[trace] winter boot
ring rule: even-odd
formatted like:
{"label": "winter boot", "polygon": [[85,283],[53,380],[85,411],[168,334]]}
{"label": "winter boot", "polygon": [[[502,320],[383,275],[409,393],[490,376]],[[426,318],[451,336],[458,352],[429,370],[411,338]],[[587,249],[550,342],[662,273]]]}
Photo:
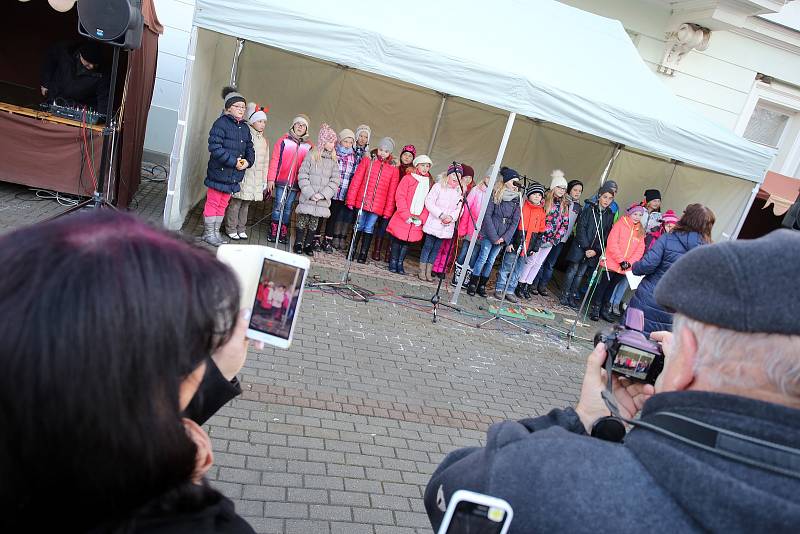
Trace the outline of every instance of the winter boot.
{"label": "winter boot", "polygon": [[308,230],[305,230],[301,237],[299,229],[296,233],[296,238],[293,247],[293,252],[296,254],[303,254],[303,247],[305,239],[308,233]]}
{"label": "winter boot", "polygon": [[527,284],[527,294],[528,294],[527,298],[530,299],[532,295],[533,296],[537,295],[538,293],[536,286],[532,283],[528,283],[530,284]]}
{"label": "winter boot", "polygon": [[476,292],[480,296],[485,298],[487,296],[486,287],[487,282],[488,284],[489,277],[480,277]]}
{"label": "winter boot", "polygon": [[524,287],[522,291],[522,295],[525,300],[529,300],[532,298],[532,294],[535,290],[532,283],[526,283],[528,284],[524,284]]}
{"label": "winter boot", "polygon": [[524,298],[524,291],[527,285],[528,284],[522,283],[518,283],[514,291],[514,295],[518,298]]}
{"label": "winter boot", "polygon": [[330,254],[334,251],[333,242],[333,237],[325,236],[324,240],[322,244],[322,251],[328,254]]}
{"label": "winter boot", "polygon": [[538,286],[537,290],[539,294],[540,295],[544,297],[548,296],[549,295],[549,291],[547,290],[546,285],[540,283]]}
{"label": "winter boot", "polygon": [[472,270],[471,268],[467,268],[467,274],[465,275],[462,287],[466,289],[469,285],[472,275]]}
{"label": "winter boot", "polygon": [[426,275],[426,271],[430,272],[429,271],[430,267],[430,264],[422,263],[419,264],[419,269],[418,278],[423,281],[427,281]]}
{"label": "winter boot", "polygon": [[479,277],[476,275],[471,275],[469,284],[467,288],[467,294],[471,296],[475,296],[479,282]]}
{"label": "winter boot", "polygon": [[271,222],[269,237],[269,241],[273,242],[277,239],[278,233],[278,224],[275,220]]}
{"label": "winter boot", "polygon": [[570,305],[571,296],[568,291],[564,291],[561,296],[559,300],[559,304],[569,307]]}
{"label": "winter boot", "polygon": [[603,305],[600,312],[600,315],[603,320],[610,323],[616,323],[616,319],[614,317],[611,312],[611,303]]}
{"label": "winter boot", "polygon": [[322,237],[320,234],[316,234],[313,236],[313,240],[311,244],[313,248],[313,250],[317,251],[318,250],[322,250]]}
{"label": "winter boot", "polygon": [[382,235],[376,239],[375,247],[373,247],[371,258],[376,262],[381,261],[381,256],[382,248],[384,241],[384,236]]}
{"label": "winter boot", "polygon": [[282,244],[288,244],[289,242],[289,234],[288,225],[286,224],[281,224],[280,230],[279,243]]}
{"label": "winter boot", "polygon": [[221,245],[222,243],[218,238],[215,231],[215,217],[204,217],[204,229],[202,237],[203,241],[215,247]]}
{"label": "winter boot", "polygon": [[454,267],[454,270],[452,280],[450,285],[453,287],[456,287],[458,282],[458,278],[461,273],[462,269],[461,264],[460,266],[457,262]]}
{"label": "winter boot", "polygon": [[224,216],[216,216],[214,226],[217,237],[223,245],[229,243],[229,240],[225,238],[221,232],[221,228],[223,224]]}
{"label": "winter boot", "polygon": [[505,297],[505,300],[514,304],[515,304],[519,303],[519,299],[513,294],[509,293],[507,293]]}
{"label": "winter boot", "polygon": [[358,255],[359,242],[363,234],[362,232],[356,232],[355,235],[354,241],[352,244],[352,251],[347,246],[343,247],[343,251],[347,254],[351,261],[356,259]]}
{"label": "winter boot", "polygon": [[314,256],[315,246],[318,242],[317,237],[311,234],[311,231],[307,230],[304,237],[304,243],[303,252],[309,256]]}
{"label": "winter boot", "polygon": [[361,243],[360,252],[357,261],[359,262],[357,263],[366,264],[369,250],[373,238],[373,234],[368,234],[368,233],[363,236]]}
{"label": "winter boot", "polygon": [[404,270],[404,261],[409,250],[409,246],[404,244],[400,248],[400,253],[397,265],[397,274],[404,275],[407,273]]}
{"label": "winter boot", "polygon": [[590,319],[595,322],[599,321],[600,317],[600,305],[596,304],[591,305],[590,315]]}

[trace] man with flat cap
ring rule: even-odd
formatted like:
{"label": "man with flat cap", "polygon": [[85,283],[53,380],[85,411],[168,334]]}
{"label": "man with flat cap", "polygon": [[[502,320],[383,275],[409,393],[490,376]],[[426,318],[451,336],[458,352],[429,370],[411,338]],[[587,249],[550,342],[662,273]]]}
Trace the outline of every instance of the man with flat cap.
{"label": "man with flat cap", "polygon": [[78,44],[61,42],[50,47],[41,68],[41,92],[48,102],[56,101],[65,105],[86,106],[104,114],[108,104],[109,78],[101,69],[102,53],[100,45],[93,41],[86,41]]}
{"label": "man with flat cap", "polygon": [[[448,455],[433,475],[425,493],[425,506],[433,526],[438,528],[451,495],[462,488],[508,500],[514,510],[510,532],[749,532],[800,532],[800,278],[800,232],[780,229],[758,240],[728,242],[696,248],[677,261],[660,280],[655,293],[658,303],[676,312],[673,333],[659,332],[650,336],[662,344],[666,364],[654,386],[613,378],[613,393],[618,409],[612,418],[613,399],[606,401],[600,396],[607,386],[603,366],[607,350],[600,343],[589,356],[579,401],[575,408],[557,409],[544,416],[494,424],[489,428],[485,447],[456,450]],[[621,417],[627,421],[629,430],[614,437],[604,431],[611,424],[622,430]]]}

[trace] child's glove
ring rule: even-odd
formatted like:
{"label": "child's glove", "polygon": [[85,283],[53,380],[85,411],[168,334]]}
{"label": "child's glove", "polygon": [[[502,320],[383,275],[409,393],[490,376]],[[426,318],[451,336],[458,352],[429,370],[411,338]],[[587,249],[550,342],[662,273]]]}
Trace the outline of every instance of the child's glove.
{"label": "child's glove", "polygon": [[630,263],[626,261],[621,261],[620,264],[621,269],[626,271],[630,269],[631,268],[631,264]]}

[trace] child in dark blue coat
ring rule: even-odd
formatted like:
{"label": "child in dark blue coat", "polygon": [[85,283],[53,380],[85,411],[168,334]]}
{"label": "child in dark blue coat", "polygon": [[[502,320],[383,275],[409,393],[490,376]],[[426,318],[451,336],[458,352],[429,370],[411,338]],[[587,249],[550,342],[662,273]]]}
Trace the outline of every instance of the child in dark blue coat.
{"label": "child in dark blue coat", "polygon": [[210,154],[206,178],[204,183],[208,188],[205,206],[203,211],[204,219],[204,229],[202,240],[214,246],[228,242],[221,237],[220,230],[228,204],[233,193],[238,192],[246,169],[255,163],[255,154],[250,131],[244,119],[246,104],[246,99],[232,87],[226,87],[221,94],[224,100],[224,112],[213,124],[209,134],[208,147]]}

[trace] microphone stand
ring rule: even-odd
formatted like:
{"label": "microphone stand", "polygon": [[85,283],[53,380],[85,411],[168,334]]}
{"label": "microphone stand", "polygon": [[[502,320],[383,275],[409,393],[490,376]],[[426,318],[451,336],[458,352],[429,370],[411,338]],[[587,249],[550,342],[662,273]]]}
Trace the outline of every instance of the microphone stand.
{"label": "microphone stand", "polygon": [[[309,285],[309,287],[329,287],[341,290],[350,293],[365,303],[369,302],[369,297],[374,294],[359,286],[349,283],[350,277],[350,272],[358,230],[358,226],[363,216],[363,214],[367,191],[371,180],[371,172],[375,159],[375,155],[370,155],[370,162],[367,170],[361,203],[358,212],[354,226],[353,233],[344,268],[339,282],[317,282]],[[372,197],[373,203],[379,185],[381,169],[376,179],[375,190]]]}
{"label": "microphone stand", "polygon": [[[461,181],[462,174],[456,171],[457,180],[461,193],[461,207],[456,218],[453,222],[454,228],[454,233],[448,244],[448,249],[445,260],[445,272],[439,280],[436,290],[431,298],[422,297],[411,295],[401,295],[402,298],[413,300],[428,301],[432,304],[432,323],[438,323],[438,307],[443,306],[461,313],[461,308],[451,304],[441,302],[440,294],[446,271],[446,267],[449,263],[453,249],[453,242],[457,240],[458,224],[464,212],[465,205],[469,209],[466,200],[467,194]],[[457,162],[453,161],[453,166],[456,167]]]}
{"label": "microphone stand", "polygon": [[[499,316],[502,308],[503,310],[502,302],[503,303],[507,294],[509,285],[517,264],[520,255],[518,250],[514,250],[515,257],[505,283],[502,294],[494,315],[485,321],[476,325],[476,328],[480,328],[489,323],[495,321],[502,321],[516,328],[525,332],[525,334],[530,334],[530,330],[525,326],[520,325],[504,317]],[[519,196],[520,198],[520,223],[522,227],[522,251],[527,255],[527,235],[526,228],[524,224],[523,207],[523,194],[521,189]],[[503,259],[508,252],[507,248],[508,244],[504,244],[505,252],[504,250]],[[524,181],[527,181],[527,177],[524,177]],[[481,305],[478,309],[484,309]]]}

